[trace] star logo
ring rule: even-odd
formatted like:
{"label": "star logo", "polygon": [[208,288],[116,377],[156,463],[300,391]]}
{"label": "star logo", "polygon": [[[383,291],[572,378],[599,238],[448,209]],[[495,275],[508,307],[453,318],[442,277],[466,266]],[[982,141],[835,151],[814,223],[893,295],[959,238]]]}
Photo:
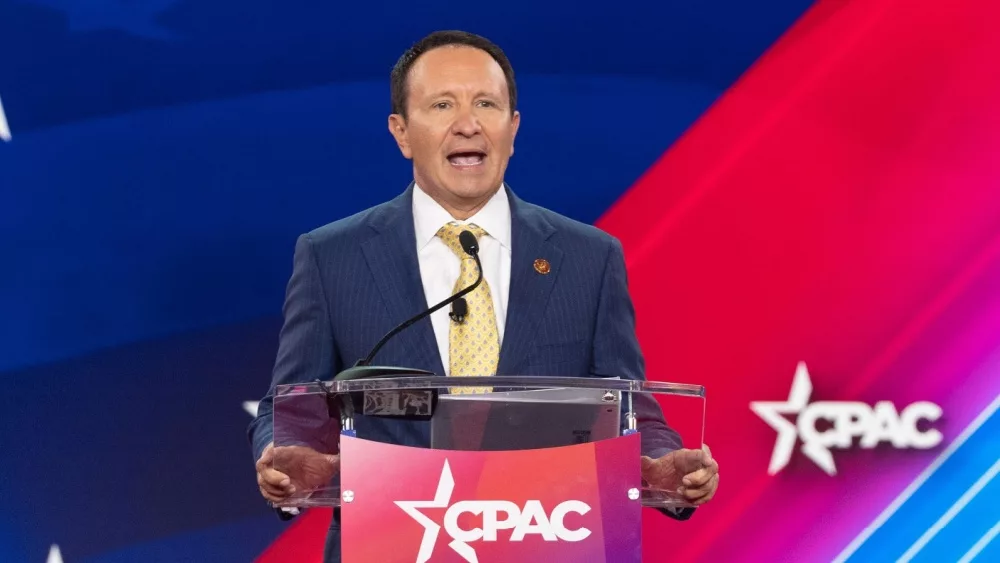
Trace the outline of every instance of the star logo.
{"label": "star logo", "polygon": [[[430,560],[441,529],[440,525],[421,512],[421,508],[448,508],[455,485],[454,478],[447,460],[445,460],[433,500],[415,501],[396,501],[395,504],[425,528],[417,558],[417,563],[425,563]],[[448,546],[470,563],[478,563],[477,555],[474,549],[466,543],[453,538]]]}
{"label": "star logo", "polygon": [[[539,499],[526,500],[522,506],[508,500],[464,500],[451,503],[455,482],[449,463],[445,460],[433,500],[413,501],[395,501],[395,504],[424,528],[424,532],[417,556],[416,563],[426,563],[432,556],[442,526],[423,513],[422,509],[446,509],[443,519],[445,532],[452,541],[447,545],[468,563],[478,563],[477,552],[469,544],[473,542],[493,542],[502,541],[516,544],[525,540],[528,535],[540,536],[546,542],[562,541],[569,542],[583,541],[592,536],[591,530],[583,526],[573,529],[566,528],[565,517],[572,512],[582,517],[591,511],[591,507],[584,501],[569,499],[559,503],[548,513]],[[467,529],[457,524],[464,513],[482,517],[481,525]],[[509,539],[499,540],[498,530],[511,530]]]}
{"label": "star logo", "polygon": [[[778,433],[767,473],[773,476],[782,470],[788,463],[798,437],[798,426],[782,415],[799,415],[808,405],[813,388],[807,366],[804,362],[798,362],[788,400],[784,402],[751,402],[750,408]],[[836,471],[832,455],[829,450],[811,443],[805,443],[802,451],[829,475],[834,475]]]}
{"label": "star logo", "polygon": [[3,108],[2,101],[0,101],[0,140],[8,142],[12,139],[11,132]]}
{"label": "star logo", "polygon": [[[911,404],[899,412],[893,402],[885,400],[879,401],[873,406],[859,401],[820,401],[809,404],[813,387],[805,362],[799,362],[788,398],[785,402],[752,402],[749,407],[778,433],[767,473],[773,476],[787,466],[798,438],[803,442],[801,451],[829,476],[838,474],[831,448],[848,449],[856,445],[863,449],[871,449],[884,442],[898,449],[910,448],[925,449],[936,447],[943,439],[941,432],[933,428],[921,428],[920,421],[934,422],[942,416],[942,407],[930,402],[920,401]],[[821,431],[816,427],[819,420],[828,421],[827,428]],[[783,415],[796,415],[794,423]]]}
{"label": "star logo", "polygon": [[242,404],[244,411],[248,413],[252,417],[258,416],[259,401],[244,401]]}

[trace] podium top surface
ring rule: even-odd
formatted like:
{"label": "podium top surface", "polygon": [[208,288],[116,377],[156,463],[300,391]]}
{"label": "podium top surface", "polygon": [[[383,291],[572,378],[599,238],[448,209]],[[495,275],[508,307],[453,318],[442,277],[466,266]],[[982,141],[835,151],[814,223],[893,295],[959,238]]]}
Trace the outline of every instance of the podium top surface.
{"label": "podium top surface", "polygon": [[318,393],[327,394],[339,394],[378,390],[418,390],[490,387],[496,390],[501,388],[508,391],[550,389],[594,389],[629,393],[675,395],[705,398],[705,387],[701,385],[650,381],[640,381],[614,378],[580,377],[506,376],[456,377],[414,375],[410,376],[376,377],[343,381],[318,381],[277,386],[276,394],[281,396]]}

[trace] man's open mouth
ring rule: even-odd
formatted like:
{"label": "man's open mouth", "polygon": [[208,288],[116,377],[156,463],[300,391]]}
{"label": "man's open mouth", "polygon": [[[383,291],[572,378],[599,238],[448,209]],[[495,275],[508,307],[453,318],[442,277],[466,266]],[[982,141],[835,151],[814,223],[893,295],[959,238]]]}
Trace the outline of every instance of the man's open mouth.
{"label": "man's open mouth", "polygon": [[448,157],[449,162],[454,166],[459,167],[465,167],[476,166],[482,164],[486,156],[485,152],[477,151],[460,151],[450,154]]}

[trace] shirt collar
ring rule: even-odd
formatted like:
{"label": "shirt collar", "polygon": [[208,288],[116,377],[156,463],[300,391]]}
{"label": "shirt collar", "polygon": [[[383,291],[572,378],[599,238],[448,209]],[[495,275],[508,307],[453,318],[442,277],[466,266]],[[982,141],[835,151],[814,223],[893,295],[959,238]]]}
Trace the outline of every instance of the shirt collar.
{"label": "shirt collar", "polygon": [[440,228],[447,223],[454,221],[460,224],[475,224],[484,229],[489,236],[499,242],[505,249],[510,250],[511,240],[511,215],[510,206],[506,191],[502,186],[486,204],[475,215],[464,221],[456,220],[439,204],[415,184],[413,192],[413,210],[415,233],[418,251],[435,238]]}

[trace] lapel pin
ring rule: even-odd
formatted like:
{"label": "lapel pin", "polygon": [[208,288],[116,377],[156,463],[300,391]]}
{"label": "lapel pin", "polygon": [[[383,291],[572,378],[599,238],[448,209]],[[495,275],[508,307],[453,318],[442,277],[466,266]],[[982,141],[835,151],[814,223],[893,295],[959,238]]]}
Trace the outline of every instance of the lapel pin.
{"label": "lapel pin", "polygon": [[546,259],[540,258],[534,261],[534,269],[539,273],[544,275],[548,274],[551,270],[551,265]]}

